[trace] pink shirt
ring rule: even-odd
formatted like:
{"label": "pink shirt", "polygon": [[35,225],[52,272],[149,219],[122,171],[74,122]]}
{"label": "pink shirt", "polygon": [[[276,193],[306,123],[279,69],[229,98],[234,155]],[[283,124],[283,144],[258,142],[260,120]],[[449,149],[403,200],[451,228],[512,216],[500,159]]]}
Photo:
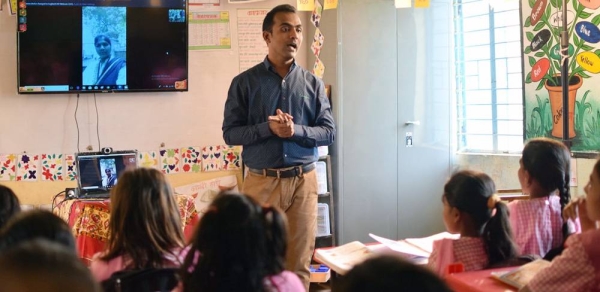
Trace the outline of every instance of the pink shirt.
{"label": "pink shirt", "polygon": [[[100,258],[104,253],[98,253],[93,256],[92,261],[90,265],[90,270],[95,279],[100,282],[109,278],[115,272],[125,269],[130,260],[125,260],[124,256],[119,256],[108,261],[101,260]],[[165,256],[165,263],[164,267],[178,267],[182,264],[187,253],[190,247],[186,248],[178,248],[174,250],[174,253],[179,255],[176,257],[170,254]]]}
{"label": "pink shirt", "polygon": [[[527,285],[530,291],[534,292],[539,291],[567,291],[571,292],[592,291],[600,291],[600,282],[597,274],[599,271],[597,267],[600,266],[600,257],[591,255],[600,253],[600,246],[597,239],[600,234],[600,230],[592,230],[582,234],[576,234],[569,236],[565,245],[567,247],[562,254],[554,259],[549,267],[537,273]],[[588,235],[596,236],[596,240],[585,240]]]}
{"label": "pink shirt", "polygon": [[[557,195],[552,195],[548,197],[526,199],[513,201],[508,204],[510,215],[511,226],[513,230],[514,240],[521,254],[525,255],[530,254],[534,255],[545,256],[547,252],[554,248],[561,246],[563,241],[562,228],[563,221],[561,211],[560,200]],[[580,230],[578,222],[574,223],[569,220],[569,229],[576,232]]]}
{"label": "pink shirt", "polygon": [[485,248],[485,244],[482,238],[470,237],[462,237],[458,239],[442,239],[434,242],[432,252],[429,258],[428,266],[438,273],[440,275],[445,276],[448,265],[456,263],[462,263],[464,267],[464,271],[472,271],[481,270],[487,267],[489,262],[488,255]]}
{"label": "pink shirt", "polygon": [[[297,275],[289,271],[284,271],[279,274],[267,277],[265,280],[265,284],[269,292],[305,292],[304,284],[300,280]],[[179,284],[172,292],[179,292],[183,291],[183,287],[181,281]]]}

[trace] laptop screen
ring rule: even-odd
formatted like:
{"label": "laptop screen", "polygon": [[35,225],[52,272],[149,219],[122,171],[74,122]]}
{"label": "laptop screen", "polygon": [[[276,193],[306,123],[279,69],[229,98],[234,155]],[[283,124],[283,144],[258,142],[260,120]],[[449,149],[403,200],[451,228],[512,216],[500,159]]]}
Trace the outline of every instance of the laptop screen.
{"label": "laptop screen", "polygon": [[78,153],[76,157],[78,184],[81,192],[106,191],[110,189],[116,185],[120,174],[127,169],[133,169],[137,167],[137,152],[133,151],[121,151],[118,153],[112,153],[108,154],[100,153]]}

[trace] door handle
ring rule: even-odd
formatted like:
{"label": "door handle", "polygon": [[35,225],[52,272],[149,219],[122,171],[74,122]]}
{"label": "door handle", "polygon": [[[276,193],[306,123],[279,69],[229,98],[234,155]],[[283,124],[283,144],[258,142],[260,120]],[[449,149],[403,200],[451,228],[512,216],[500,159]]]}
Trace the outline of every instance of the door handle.
{"label": "door handle", "polygon": [[420,121],[416,120],[418,121],[407,121],[406,120],[405,125],[413,125],[417,126],[420,125]]}

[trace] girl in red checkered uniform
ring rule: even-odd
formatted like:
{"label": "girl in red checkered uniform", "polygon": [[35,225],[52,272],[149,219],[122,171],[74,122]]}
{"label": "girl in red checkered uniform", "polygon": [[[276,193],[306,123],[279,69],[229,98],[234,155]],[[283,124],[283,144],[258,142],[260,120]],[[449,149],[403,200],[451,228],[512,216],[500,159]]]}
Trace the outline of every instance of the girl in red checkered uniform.
{"label": "girl in red checkered uniform", "polygon": [[440,275],[447,274],[449,265],[462,264],[464,271],[471,271],[484,269],[490,266],[499,264],[517,256],[516,248],[512,239],[512,233],[508,217],[508,209],[495,193],[495,185],[492,179],[485,173],[465,170],[454,174],[446,184],[442,198],[443,206],[443,217],[446,228],[450,233],[460,233],[460,239],[443,239],[434,242],[433,249],[428,265]]}
{"label": "girl in red checkered uniform", "polygon": [[521,254],[528,255],[546,256],[552,249],[556,251],[549,254],[547,259],[551,259],[555,253],[560,253],[565,238],[571,233],[579,229],[578,224],[572,222],[568,224],[562,218],[562,211],[564,207],[570,200],[570,152],[561,142],[546,138],[535,138],[525,144],[520,161],[520,167],[518,171],[518,177],[523,192],[531,197],[527,200],[517,200],[509,203],[510,219],[515,241]]}
{"label": "girl in red checkered uniform", "polygon": [[566,242],[566,249],[552,261],[550,266],[537,273],[534,277],[522,291],[567,291],[571,292],[592,291],[600,291],[600,230],[596,228],[596,224],[600,219],[600,159],[595,164],[588,184],[584,188],[587,197],[575,200],[564,209],[565,218],[574,218],[578,217],[581,223],[582,233],[571,235]]}

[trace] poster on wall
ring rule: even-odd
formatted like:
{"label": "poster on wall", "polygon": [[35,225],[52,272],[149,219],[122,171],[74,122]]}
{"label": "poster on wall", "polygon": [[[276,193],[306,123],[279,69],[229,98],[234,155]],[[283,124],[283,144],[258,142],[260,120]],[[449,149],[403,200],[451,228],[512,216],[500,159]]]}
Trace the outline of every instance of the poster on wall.
{"label": "poster on wall", "polygon": [[[561,72],[560,34],[563,29],[562,12],[562,0],[523,0],[521,4],[522,39],[524,87],[524,106],[525,140],[537,137],[563,138],[563,114]],[[568,135],[572,143],[571,151],[578,153],[600,151],[600,74],[600,30],[598,26],[600,22],[600,1],[567,0],[568,58],[569,85],[568,94]]]}

